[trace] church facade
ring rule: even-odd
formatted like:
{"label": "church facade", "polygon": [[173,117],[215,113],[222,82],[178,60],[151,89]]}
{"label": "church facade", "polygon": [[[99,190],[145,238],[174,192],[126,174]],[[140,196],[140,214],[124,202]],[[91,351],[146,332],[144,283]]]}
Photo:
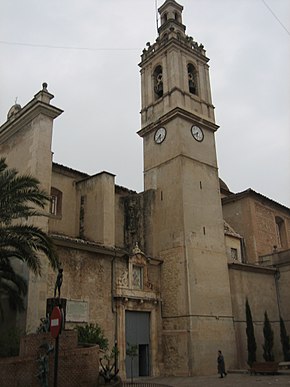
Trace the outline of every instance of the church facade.
{"label": "church facade", "polygon": [[[173,0],[167,0],[159,9],[161,21],[156,42],[143,50],[141,57],[141,129],[137,132],[143,140],[144,164],[144,192],[138,193],[115,184],[115,176],[107,171],[92,176],[53,162],[51,148],[53,122],[63,111],[49,103],[53,97],[45,85],[24,108],[16,105],[10,109],[7,120],[0,128],[0,152],[10,166],[37,177],[46,191],[51,193],[51,203],[47,217],[35,220],[53,239],[59,253],[64,275],[62,294],[67,300],[66,313],[66,328],[73,328],[76,324],[97,323],[103,328],[112,346],[117,343],[119,351],[118,365],[122,377],[130,376],[130,360],[126,354],[128,347],[136,345],[138,350],[133,362],[134,376],[169,374],[176,375],[202,375],[216,372],[216,352],[221,348],[227,360],[227,368],[246,367],[247,355],[245,301],[249,300],[253,316],[257,345],[257,357],[262,361],[263,328],[264,314],[266,310],[274,332],[274,350],[276,359],[283,361],[280,340],[279,320],[282,315],[289,333],[290,329],[290,309],[288,300],[290,273],[290,209],[252,190],[233,194],[219,178],[215,146],[215,133],[217,129],[211,95],[208,60],[204,47],[186,35],[182,19],[183,7]],[[23,266],[18,269],[27,279],[29,286],[26,313],[19,315],[10,314],[10,321],[29,333],[35,331],[42,317],[46,316],[46,299],[52,297],[56,275],[43,259],[43,277],[36,277]]]}

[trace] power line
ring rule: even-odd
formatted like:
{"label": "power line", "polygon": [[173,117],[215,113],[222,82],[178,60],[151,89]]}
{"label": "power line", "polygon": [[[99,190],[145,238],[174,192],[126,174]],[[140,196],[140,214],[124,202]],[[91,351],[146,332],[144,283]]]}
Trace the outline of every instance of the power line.
{"label": "power line", "polygon": [[89,47],[67,46],[50,45],[46,44],[23,43],[20,42],[4,41],[0,40],[0,44],[12,45],[19,46],[24,46],[40,48],[58,49],[73,50],[97,51],[140,51],[140,49],[138,48],[124,48],[110,47],[112,48],[106,47],[101,47],[97,48]]}
{"label": "power line", "polygon": [[269,7],[265,0],[262,0],[263,3],[274,17],[282,27],[287,33],[289,36],[290,34],[290,33],[283,23],[281,21],[270,7],[270,5]]}

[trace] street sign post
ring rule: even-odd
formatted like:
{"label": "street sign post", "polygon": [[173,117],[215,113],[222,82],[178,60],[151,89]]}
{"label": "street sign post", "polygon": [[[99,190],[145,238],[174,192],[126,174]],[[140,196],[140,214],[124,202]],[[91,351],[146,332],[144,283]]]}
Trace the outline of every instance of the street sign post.
{"label": "street sign post", "polygon": [[50,318],[50,328],[51,336],[56,339],[55,340],[55,349],[54,370],[54,387],[57,387],[57,383],[58,365],[59,344],[59,335],[61,331],[62,323],[62,314],[61,309],[57,306],[55,306],[52,311]]}
{"label": "street sign post", "polygon": [[62,324],[62,314],[60,308],[57,306],[55,306],[52,311],[50,318],[50,328],[51,336],[56,339],[57,339],[60,333]]}

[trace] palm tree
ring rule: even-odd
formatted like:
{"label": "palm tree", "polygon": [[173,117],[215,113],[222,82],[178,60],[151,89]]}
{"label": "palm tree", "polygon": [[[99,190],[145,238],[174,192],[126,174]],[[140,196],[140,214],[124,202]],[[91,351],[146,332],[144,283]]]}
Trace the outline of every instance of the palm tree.
{"label": "palm tree", "polygon": [[6,298],[11,309],[21,311],[25,310],[23,297],[27,294],[27,285],[25,280],[19,274],[15,273],[14,269],[11,267],[10,262],[0,261],[0,319],[4,319],[4,309],[1,301]]}
{"label": "palm tree", "polygon": [[50,238],[41,228],[25,223],[30,218],[36,216],[45,216],[44,212],[38,211],[44,208],[50,198],[39,186],[40,184],[38,180],[28,175],[20,175],[16,169],[9,169],[4,158],[0,158],[0,163],[0,294],[6,294],[10,304],[14,309],[22,310],[23,306],[18,296],[26,295],[27,289],[22,278],[16,274],[13,267],[12,260],[20,260],[26,263],[29,269],[33,271],[36,275],[41,275],[41,265],[39,253],[43,253],[48,259],[53,269],[58,268],[58,258],[52,242]]}

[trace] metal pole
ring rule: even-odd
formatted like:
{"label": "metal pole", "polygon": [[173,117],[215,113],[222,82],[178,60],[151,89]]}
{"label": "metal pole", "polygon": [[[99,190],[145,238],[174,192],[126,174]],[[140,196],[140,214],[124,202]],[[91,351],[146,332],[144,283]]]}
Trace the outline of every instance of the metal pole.
{"label": "metal pole", "polygon": [[54,366],[54,387],[57,387],[57,383],[58,369],[58,363],[59,347],[59,335],[58,335],[55,341],[55,349]]}
{"label": "metal pole", "polygon": [[117,373],[117,340],[115,340],[115,344],[114,349],[115,349],[114,358],[115,365],[114,366],[114,372],[116,377]]}

